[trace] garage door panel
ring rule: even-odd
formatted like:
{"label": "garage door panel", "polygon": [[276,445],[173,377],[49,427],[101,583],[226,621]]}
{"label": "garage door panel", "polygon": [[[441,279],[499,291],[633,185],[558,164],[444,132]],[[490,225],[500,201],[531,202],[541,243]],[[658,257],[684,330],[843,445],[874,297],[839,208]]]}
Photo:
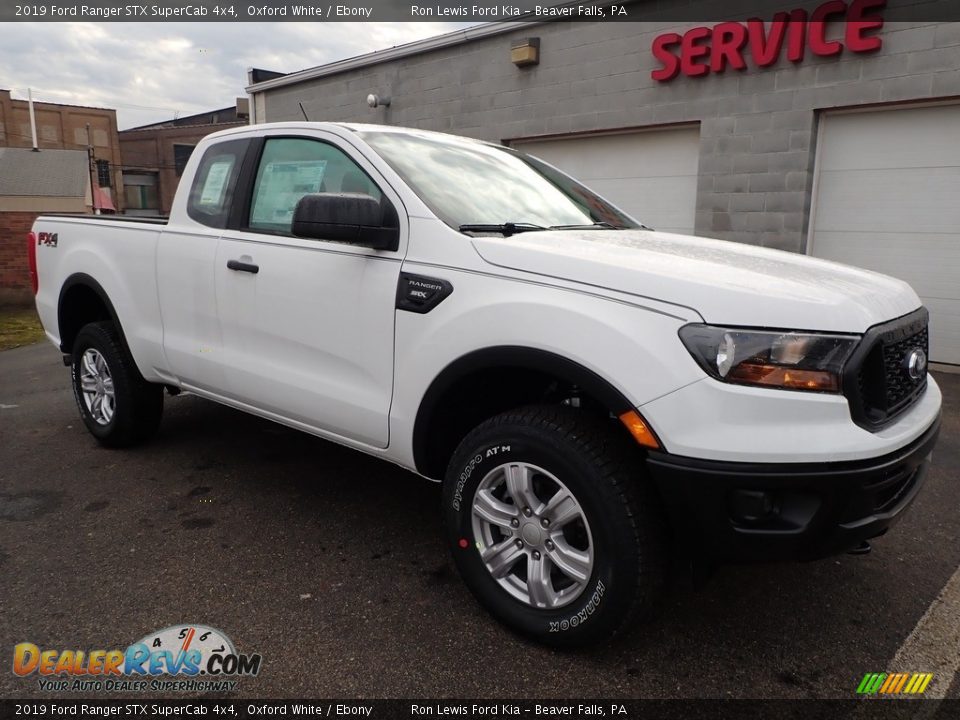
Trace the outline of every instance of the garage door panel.
{"label": "garage door panel", "polygon": [[955,364],[960,364],[960,303],[954,300],[924,299],[924,304],[931,313],[930,332],[930,356],[933,361]]}
{"label": "garage door panel", "polygon": [[576,178],[640,221],[657,229],[674,232],[692,233],[694,228],[699,156],[699,127],[677,128],[599,136],[577,137],[539,141],[515,142],[512,147],[542,159]]}
{"label": "garage door panel", "polygon": [[853,168],[868,169],[917,167],[939,167],[945,165],[960,165],[960,107],[939,106],[867,113],[838,114],[828,116],[825,125],[828,131],[823,138],[821,156],[822,170],[847,169]]}
{"label": "garage door panel", "polygon": [[[909,283],[923,297],[960,301],[960,244],[955,236],[946,234],[914,235],[909,243],[905,243],[900,233],[844,233],[822,232],[817,234],[814,254],[819,257],[872,270],[899,278]],[[931,264],[929,257],[938,257],[938,262]]]}
{"label": "garage door panel", "polygon": [[606,177],[654,177],[697,174],[699,158],[699,128],[683,128],[679,129],[613,135],[515,143],[514,148],[538,157],[565,170],[579,179]]}
{"label": "garage door panel", "polygon": [[[537,144],[516,148],[558,167],[582,181],[599,178],[667,177],[674,176],[697,175],[697,156],[693,157],[693,169],[687,157],[690,153],[680,146],[675,153],[669,152],[667,157],[650,157],[650,152],[659,156],[663,149],[649,143],[636,144],[625,152],[622,141],[619,150],[612,149],[608,152],[598,152],[592,145],[585,154],[580,154],[581,148],[554,147]],[[637,153],[643,153],[643,161],[638,161]],[[677,145],[671,141],[667,147]]]}
{"label": "garage door panel", "polygon": [[892,275],[909,282],[931,313],[931,361],[960,364],[960,105],[953,105],[825,115],[820,125],[815,204],[809,251],[814,255]]}
{"label": "garage door panel", "polygon": [[825,200],[817,210],[817,229],[829,231],[890,231],[930,233],[955,233],[960,227],[960,166],[957,167],[889,170],[883,171],[834,171],[821,173],[819,184],[819,195]]}
{"label": "garage door panel", "polygon": [[697,183],[695,178],[673,177],[669,178],[635,178],[627,181],[614,179],[598,179],[590,182],[589,186],[619,207],[624,208],[631,207],[630,214],[642,223],[661,231],[691,234],[693,230],[690,214],[689,197],[695,197]]}

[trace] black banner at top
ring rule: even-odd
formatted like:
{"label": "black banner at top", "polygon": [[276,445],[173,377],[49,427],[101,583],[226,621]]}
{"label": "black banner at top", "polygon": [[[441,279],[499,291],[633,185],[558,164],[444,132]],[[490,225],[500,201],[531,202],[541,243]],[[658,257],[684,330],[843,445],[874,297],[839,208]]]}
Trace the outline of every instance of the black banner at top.
{"label": "black banner at top", "polygon": [[[565,3],[548,0],[510,0],[498,2],[486,0],[341,0],[152,0],[35,0],[31,2],[3,2],[0,6],[0,21],[11,22],[375,22],[451,22],[474,23],[497,21],[536,22],[572,21],[683,22],[734,20],[755,16],[766,18],[775,12],[802,9],[812,11],[825,3],[805,0],[623,0],[619,3],[589,1]],[[887,22],[908,21],[960,21],[960,0],[840,0],[848,7],[863,5],[881,9]]]}
{"label": "black banner at top", "polygon": [[347,700],[325,699],[281,700],[244,699],[237,698],[160,700],[146,698],[122,700],[61,698],[27,700],[0,700],[0,717],[28,720],[50,720],[54,718],[202,718],[209,720],[249,718],[358,718],[373,720],[449,720],[454,717],[469,720],[493,720],[575,718],[614,720],[818,720],[914,720],[919,716],[931,720],[955,720],[960,707],[957,700],[775,700],[474,700],[467,699]]}

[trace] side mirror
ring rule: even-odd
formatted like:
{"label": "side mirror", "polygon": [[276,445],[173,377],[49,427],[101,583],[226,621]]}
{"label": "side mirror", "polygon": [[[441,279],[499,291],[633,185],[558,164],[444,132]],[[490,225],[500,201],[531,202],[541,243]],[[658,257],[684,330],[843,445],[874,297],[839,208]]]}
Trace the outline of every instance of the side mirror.
{"label": "side mirror", "polygon": [[316,193],[304,195],[298,202],[293,214],[292,231],[295,236],[348,243],[383,250],[397,250],[399,242],[399,220],[392,203],[385,199],[381,203],[369,195],[361,193]]}

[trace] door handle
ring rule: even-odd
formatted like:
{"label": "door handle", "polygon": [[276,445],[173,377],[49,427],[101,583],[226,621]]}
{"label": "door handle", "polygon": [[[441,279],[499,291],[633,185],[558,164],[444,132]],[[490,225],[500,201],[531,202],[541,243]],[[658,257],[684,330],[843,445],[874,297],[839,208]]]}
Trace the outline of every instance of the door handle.
{"label": "door handle", "polygon": [[252,263],[243,262],[239,260],[228,260],[227,264],[227,268],[231,270],[256,274],[259,272],[259,266]]}

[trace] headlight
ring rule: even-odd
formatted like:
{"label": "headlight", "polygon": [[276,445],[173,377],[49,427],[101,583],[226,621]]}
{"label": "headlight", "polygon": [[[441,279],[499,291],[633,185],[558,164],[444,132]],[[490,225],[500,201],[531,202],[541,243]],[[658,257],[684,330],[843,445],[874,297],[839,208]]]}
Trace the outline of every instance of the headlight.
{"label": "headlight", "polygon": [[841,389],[841,375],[843,367],[859,340],[859,336],[814,334],[798,332],[766,331],[717,327],[692,323],[681,328],[679,334],[682,341],[694,358],[708,374],[719,380],[731,383],[801,390],[839,393]]}

